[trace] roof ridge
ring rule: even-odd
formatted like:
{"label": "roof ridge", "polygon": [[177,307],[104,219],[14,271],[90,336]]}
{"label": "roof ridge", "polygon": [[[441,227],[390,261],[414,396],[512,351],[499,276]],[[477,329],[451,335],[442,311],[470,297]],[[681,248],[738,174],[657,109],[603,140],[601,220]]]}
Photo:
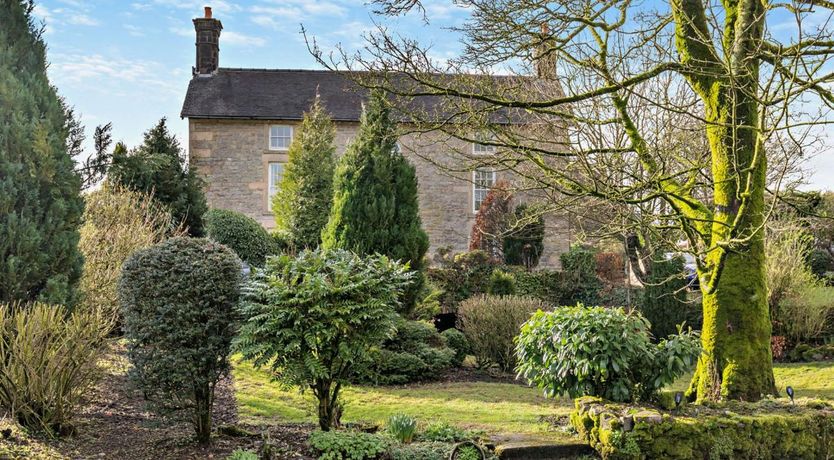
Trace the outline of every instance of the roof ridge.
{"label": "roof ridge", "polygon": [[305,72],[328,73],[341,73],[346,71],[323,69],[312,69],[268,68],[244,68],[224,67],[220,67],[217,71],[242,72]]}

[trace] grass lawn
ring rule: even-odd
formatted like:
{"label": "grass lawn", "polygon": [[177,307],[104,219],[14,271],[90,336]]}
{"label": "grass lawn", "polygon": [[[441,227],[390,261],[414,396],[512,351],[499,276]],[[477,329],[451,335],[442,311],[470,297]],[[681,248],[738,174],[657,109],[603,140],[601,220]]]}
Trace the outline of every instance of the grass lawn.
{"label": "grass lawn", "polygon": [[[560,437],[562,433],[550,431],[550,425],[541,418],[567,416],[574,406],[569,398],[545,399],[537,389],[508,383],[467,382],[412,384],[407,387],[386,387],[356,386],[347,388],[344,393],[345,407],[343,421],[350,422],[362,421],[381,423],[394,413],[405,413],[416,417],[422,421],[443,420],[462,427],[483,430],[492,435],[508,435],[513,434],[540,437]],[[308,392],[302,395],[296,389],[282,389],[277,383],[271,382],[268,373],[263,370],[256,370],[247,363],[234,362],[234,373],[239,413],[243,421],[251,423],[290,422],[315,422],[313,395]],[[782,396],[786,385],[794,386],[797,397],[834,398],[834,362],[777,364],[775,370],[777,385]],[[678,380],[671,388],[683,390],[688,386],[688,376]]]}

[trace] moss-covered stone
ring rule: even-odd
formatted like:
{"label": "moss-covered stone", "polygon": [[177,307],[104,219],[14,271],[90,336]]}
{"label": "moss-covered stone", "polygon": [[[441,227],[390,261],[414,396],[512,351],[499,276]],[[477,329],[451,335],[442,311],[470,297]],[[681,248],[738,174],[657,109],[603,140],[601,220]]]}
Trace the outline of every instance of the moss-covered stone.
{"label": "moss-covered stone", "polygon": [[597,398],[576,399],[576,408],[571,415],[571,423],[581,437],[605,459],[619,460],[666,459],[806,459],[811,460],[831,458],[834,453],[834,406],[830,402],[817,400],[798,400],[794,406],[785,402],[768,399],[755,403],[734,402],[721,404],[689,405],[670,412],[662,409],[608,403]]}

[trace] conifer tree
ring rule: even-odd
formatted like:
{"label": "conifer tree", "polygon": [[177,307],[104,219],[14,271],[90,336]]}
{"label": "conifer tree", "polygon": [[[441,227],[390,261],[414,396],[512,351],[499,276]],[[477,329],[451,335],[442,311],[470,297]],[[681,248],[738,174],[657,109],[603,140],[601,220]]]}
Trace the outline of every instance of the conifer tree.
{"label": "conifer tree", "polygon": [[32,13],[34,5],[31,1],[0,0],[0,235],[0,302],[37,300],[57,304],[73,304],[82,265],[82,257],[77,249],[83,204],[80,194],[81,182],[69,151],[77,144],[70,135],[77,132],[78,124],[47,78],[46,46],[42,37],[43,29],[36,25]]}
{"label": "conifer tree", "polygon": [[203,190],[203,182],[193,168],[186,168],[185,159],[182,149],[175,135],[168,130],[164,117],[155,126],[144,133],[144,141],[140,146],[129,152],[123,144],[117,144],[108,173],[108,181],[132,191],[151,194],[153,198],[169,210],[176,222],[184,224],[191,236],[203,236],[203,214],[208,210]]}
{"label": "conifer tree", "polygon": [[273,199],[272,204],[277,230],[286,235],[291,246],[297,249],[314,248],[318,247],[321,241],[322,230],[327,223],[333,198],[333,178],[335,166],[334,148],[335,127],[317,95],[310,111],[306,113],[288,152],[289,160],[284,171],[279,190]]}
{"label": "conifer tree", "polygon": [[423,258],[428,248],[428,238],[421,226],[415,169],[402,154],[397,146],[396,127],[391,119],[390,108],[382,94],[374,92],[371,96],[363,112],[358,135],[348,148],[338,165],[334,180],[334,198],[329,220],[322,234],[322,247],[346,249],[361,254],[380,253],[407,264],[418,273],[414,282],[403,298],[403,309],[407,312],[413,308],[419,290],[422,286]]}

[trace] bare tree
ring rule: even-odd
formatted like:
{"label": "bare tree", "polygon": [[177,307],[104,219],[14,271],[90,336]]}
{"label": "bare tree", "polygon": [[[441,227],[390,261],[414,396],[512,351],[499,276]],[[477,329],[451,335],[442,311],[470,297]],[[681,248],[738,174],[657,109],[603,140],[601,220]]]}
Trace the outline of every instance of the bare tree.
{"label": "bare tree", "polygon": [[[413,131],[442,133],[450,138],[495,147],[496,153],[487,159],[460,152],[461,163],[442,165],[451,173],[484,164],[511,170],[518,179],[517,186],[546,195],[552,210],[603,209],[610,213],[601,228],[613,233],[636,232],[671,242],[681,239],[696,257],[704,307],[703,352],[688,393],[699,400],[735,399],[754,400],[775,392],[770,345],[771,328],[765,287],[763,229],[771,210],[766,193],[777,194],[793,160],[806,151],[821,126],[831,122],[834,42],[830,21],[834,2],[822,0],[759,1],[673,0],[648,5],[628,0],[453,0],[471,13],[467,23],[457,28],[464,49],[456,59],[433,60],[430,47],[378,27],[362,50],[324,53],[311,41],[311,50],[323,65],[347,71],[365,87],[384,89],[413,124]],[[419,0],[376,0],[380,12],[390,14],[425,13]]]}

